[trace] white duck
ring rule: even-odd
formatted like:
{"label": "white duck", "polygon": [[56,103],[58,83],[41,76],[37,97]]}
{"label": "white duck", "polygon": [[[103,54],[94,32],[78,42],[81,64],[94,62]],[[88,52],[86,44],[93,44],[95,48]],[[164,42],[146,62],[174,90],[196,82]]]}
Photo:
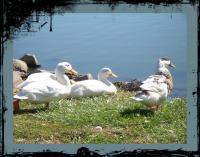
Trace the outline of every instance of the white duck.
{"label": "white duck", "polygon": [[48,106],[48,103],[52,100],[64,98],[69,96],[71,88],[71,84],[69,79],[67,75],[65,75],[66,72],[70,72],[76,74],[78,73],[72,68],[72,67],[70,63],[66,62],[62,62],[57,65],[57,66],[55,70],[55,75],[47,72],[41,73],[36,73],[29,76],[28,79],[19,85],[18,88],[20,88],[20,92],[16,95],[13,97],[16,99],[39,103],[46,103]]}
{"label": "white duck", "polygon": [[117,75],[112,72],[110,68],[103,68],[99,71],[98,76],[98,80],[88,80],[80,81],[71,86],[71,97],[77,97],[92,96],[104,94],[108,94],[115,93],[117,92],[117,88],[106,78],[111,77],[117,77]]}
{"label": "white duck", "polygon": [[169,59],[165,58],[160,58],[158,62],[158,68],[156,74],[157,75],[152,75],[147,78],[147,79],[143,81],[141,87],[140,85],[141,90],[137,92],[135,96],[131,98],[137,101],[139,101],[143,103],[148,107],[151,109],[156,110],[158,109],[160,105],[167,97],[171,91],[173,87],[173,83],[172,76],[168,68],[171,67],[175,67],[175,65],[171,63],[171,62]]}
{"label": "white duck", "polygon": [[18,86],[20,88],[21,88],[27,84],[29,84],[31,82],[40,81],[53,80],[55,81],[56,80],[60,83],[64,85],[66,84],[66,79],[63,74],[63,72],[64,69],[61,68],[67,67],[69,68],[65,68],[65,72],[64,73],[68,72],[69,74],[73,74],[77,75],[78,74],[72,67],[70,63],[66,62],[60,62],[62,63],[58,63],[55,70],[55,74],[52,73],[45,70],[44,70],[40,72],[34,73],[28,76],[28,77],[23,83]]}

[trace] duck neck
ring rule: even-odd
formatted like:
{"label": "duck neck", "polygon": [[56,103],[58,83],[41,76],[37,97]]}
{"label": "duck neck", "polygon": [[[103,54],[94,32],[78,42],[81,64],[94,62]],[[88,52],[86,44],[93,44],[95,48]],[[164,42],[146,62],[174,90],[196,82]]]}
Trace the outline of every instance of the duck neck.
{"label": "duck neck", "polygon": [[167,82],[167,83],[169,91],[171,91],[173,87],[173,79],[171,74],[168,68],[160,61],[159,60],[157,67],[157,73],[155,74],[164,75],[167,79],[166,78]]}
{"label": "duck neck", "polygon": [[168,87],[170,91],[173,89],[173,79],[171,74],[170,72],[168,76],[166,76],[168,80]]}
{"label": "duck neck", "polygon": [[98,80],[103,82],[104,83],[109,86],[113,85],[112,84],[106,77],[100,74],[98,74]]}
{"label": "duck neck", "polygon": [[70,81],[67,75],[64,74],[66,73],[60,73],[56,70],[55,72],[56,76],[58,82],[64,85],[69,86],[71,85]]}
{"label": "duck neck", "polygon": [[157,68],[160,68],[165,67],[164,63],[160,60],[159,59],[157,66]]}
{"label": "duck neck", "polygon": [[169,94],[173,88],[173,80],[172,76],[170,72],[167,68],[160,68],[158,71],[158,73],[165,76],[166,77],[166,81],[168,88]]}
{"label": "duck neck", "polygon": [[173,84],[172,80],[171,80],[167,78],[165,82],[166,82],[168,90],[168,93],[172,93],[171,92],[173,88]]}
{"label": "duck neck", "polygon": [[168,69],[165,67],[160,67],[162,68],[158,68],[158,74],[164,75],[164,76],[168,78],[166,79],[170,79],[168,80],[172,81],[172,76],[169,70],[170,69]]}
{"label": "duck neck", "polygon": [[159,60],[157,67],[157,74],[163,75],[172,80],[172,76],[169,70],[166,66],[165,64],[164,64],[160,61]]}

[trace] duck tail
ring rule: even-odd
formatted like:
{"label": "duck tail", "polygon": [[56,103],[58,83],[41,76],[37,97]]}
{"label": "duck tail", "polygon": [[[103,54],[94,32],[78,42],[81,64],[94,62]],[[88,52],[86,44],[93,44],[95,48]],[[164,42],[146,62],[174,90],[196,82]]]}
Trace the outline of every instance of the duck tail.
{"label": "duck tail", "polygon": [[19,93],[19,94],[14,95],[13,97],[14,99],[27,100],[28,98],[28,97]]}

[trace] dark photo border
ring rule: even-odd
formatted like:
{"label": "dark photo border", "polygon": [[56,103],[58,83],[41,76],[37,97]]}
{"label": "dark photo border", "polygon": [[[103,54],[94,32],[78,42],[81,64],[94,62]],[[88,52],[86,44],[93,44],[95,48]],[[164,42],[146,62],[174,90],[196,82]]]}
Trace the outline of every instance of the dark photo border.
{"label": "dark photo border", "polygon": [[[154,148],[150,149],[143,147],[135,149],[128,150],[120,149],[120,146],[114,147],[118,149],[116,150],[111,149],[109,153],[102,154],[99,149],[93,150],[90,144],[76,146],[69,144],[63,145],[63,147],[67,147],[67,149],[71,149],[75,150],[75,153],[67,153],[63,151],[58,151],[50,150],[48,146],[40,144],[37,145],[36,151],[31,152],[32,149],[27,149],[26,144],[23,145],[22,149],[18,149],[18,151],[12,148],[8,149],[11,146],[6,142],[9,138],[6,133],[6,128],[12,129],[13,126],[7,127],[7,120],[5,116],[12,116],[12,112],[8,111],[11,109],[6,104],[12,103],[8,98],[6,93],[11,93],[10,89],[5,88],[5,81],[11,82],[12,78],[5,77],[5,74],[11,72],[12,68],[12,64],[9,57],[5,57],[5,54],[10,52],[5,51],[5,43],[10,37],[13,32],[13,28],[18,29],[26,18],[25,16],[18,21],[11,20],[10,23],[6,23],[6,20],[13,18],[7,17],[11,15],[13,10],[8,10],[12,7],[17,10],[14,5],[10,4],[7,0],[0,0],[0,38],[1,42],[0,55],[0,95],[1,93],[0,100],[0,142],[0,149],[1,155],[6,156],[46,156],[50,157],[57,156],[79,156],[83,157],[98,156],[157,156],[167,156],[192,157],[196,155],[200,155],[200,135],[199,137],[200,131],[200,86],[200,66],[199,43],[199,12],[197,11],[198,18],[197,21],[197,35],[198,43],[196,43],[197,47],[197,58],[194,59],[196,66],[197,64],[197,69],[193,69],[192,72],[196,77],[197,83],[196,90],[192,91],[191,95],[196,98],[197,118],[195,123],[197,123],[197,128],[188,128],[191,129],[197,129],[197,137],[194,142],[198,144],[196,149],[189,148],[186,150],[180,147],[176,149],[162,149],[162,147],[155,147],[160,144],[156,144]],[[165,6],[176,5],[181,7],[181,5],[189,5],[199,10],[199,0],[124,0],[123,5],[125,1],[128,4],[141,6],[149,6],[152,8],[156,9],[157,6]],[[113,9],[117,6],[121,5],[122,1],[112,0],[93,0],[92,4],[103,5],[107,5]],[[55,4],[51,3],[55,0],[40,0],[45,2],[43,6],[41,2],[41,4],[35,5],[33,9],[37,9],[41,10],[46,7],[50,8]],[[85,2],[77,1],[70,1],[66,0],[68,4],[72,5],[73,3],[86,5],[86,6],[91,4],[89,1]],[[62,5],[62,0],[56,0],[60,2],[58,5]],[[7,66],[8,71],[5,70],[5,66]],[[89,10],[88,12],[94,12],[95,9],[91,11]],[[26,2],[26,0],[21,1]],[[190,60],[193,59],[189,57]],[[55,145],[51,145],[52,147]],[[28,146],[31,147],[31,145]]]}

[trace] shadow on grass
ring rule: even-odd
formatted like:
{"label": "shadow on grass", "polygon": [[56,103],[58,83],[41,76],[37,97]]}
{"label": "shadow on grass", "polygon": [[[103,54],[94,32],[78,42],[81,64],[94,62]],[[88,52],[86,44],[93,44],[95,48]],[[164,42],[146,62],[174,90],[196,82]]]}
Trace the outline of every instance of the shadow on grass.
{"label": "shadow on grass", "polygon": [[146,109],[125,109],[124,111],[120,112],[120,113],[122,117],[135,116],[139,114],[139,115],[144,116],[150,116],[154,114],[154,112],[150,110]]}
{"label": "shadow on grass", "polygon": [[16,114],[23,114],[32,113],[36,113],[41,111],[45,111],[49,109],[46,107],[44,107],[42,108],[27,109],[21,109],[18,111],[13,113]]}

